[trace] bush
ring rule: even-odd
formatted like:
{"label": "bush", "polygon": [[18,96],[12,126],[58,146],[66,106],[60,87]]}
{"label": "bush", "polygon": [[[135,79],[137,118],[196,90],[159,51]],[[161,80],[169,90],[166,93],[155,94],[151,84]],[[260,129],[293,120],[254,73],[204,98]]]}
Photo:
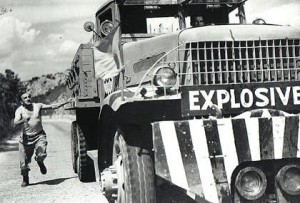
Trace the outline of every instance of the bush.
{"label": "bush", "polygon": [[0,73],[0,140],[2,140],[8,137],[13,133],[15,129],[13,128],[12,121],[14,117],[14,113],[16,109],[20,104],[19,102],[21,94],[25,91],[25,87],[23,87],[19,78],[14,72],[8,69],[6,71],[5,69],[5,74]]}

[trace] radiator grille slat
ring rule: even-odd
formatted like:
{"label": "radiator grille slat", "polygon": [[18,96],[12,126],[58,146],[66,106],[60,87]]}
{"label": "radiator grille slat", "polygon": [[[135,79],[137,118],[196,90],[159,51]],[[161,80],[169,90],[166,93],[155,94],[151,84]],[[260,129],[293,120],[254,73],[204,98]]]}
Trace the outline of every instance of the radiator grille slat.
{"label": "radiator grille slat", "polygon": [[283,58],[283,54],[282,41],[279,41],[279,45],[280,49],[279,47],[280,59],[280,65],[282,68],[282,72],[281,70],[282,73],[282,77],[281,79],[283,82],[286,77],[286,75],[284,69]]}
{"label": "radiator grille slat", "polygon": [[219,82],[222,83],[223,83],[223,79],[222,75],[223,71],[222,66],[221,55],[220,42],[218,42],[218,59],[219,57],[218,65],[219,75],[218,73]]}
{"label": "radiator grille slat", "polygon": [[205,59],[204,57],[205,63],[205,67],[204,65],[205,69],[205,74],[206,72],[205,76],[207,75],[207,77],[205,77],[204,77],[206,81],[205,83],[208,83],[208,78],[209,78],[208,71],[208,65],[207,60],[208,62],[207,55],[208,55],[207,52],[207,43],[205,43],[204,48],[205,53],[204,51],[205,56],[204,54]]}
{"label": "radiator grille slat", "polygon": [[181,85],[217,84],[234,84],[256,82],[284,81],[299,80],[300,72],[299,39],[278,39],[274,40],[255,40],[242,41],[196,42],[187,43],[184,49],[179,51],[185,52],[185,59],[189,59],[185,62],[182,62],[183,67],[190,67],[191,73],[178,73],[185,77],[190,77],[190,84],[185,83],[188,80],[181,80],[184,82]]}
{"label": "radiator grille slat", "polygon": [[[197,69],[198,74],[196,75],[198,75],[198,79],[197,84],[200,85],[201,77],[201,69],[200,60],[199,56],[201,55],[197,54],[197,66],[198,64]],[[199,45],[200,46],[198,42],[197,46],[197,50],[198,50],[200,49]]]}
{"label": "radiator grille slat", "polygon": [[225,74],[226,82],[228,85],[229,81],[229,66],[228,53],[228,49],[227,42],[225,42],[225,50],[224,48],[225,56],[225,61],[226,67]]}
{"label": "radiator grille slat", "polygon": [[[212,71],[211,75],[213,83],[215,83],[215,68],[214,64],[216,63],[212,62],[211,65],[211,73]],[[214,50],[213,43],[211,43],[211,49],[210,47],[211,52],[210,50],[211,54],[211,58],[209,59],[213,59],[214,57]]]}
{"label": "radiator grille slat", "polygon": [[[286,53],[285,54],[287,58],[286,63],[286,65],[287,63],[286,68],[288,68],[288,64],[290,64],[289,47],[288,49],[288,41],[286,38],[285,45],[285,51]],[[293,71],[294,70],[290,70],[288,76],[290,81],[293,77],[293,73],[292,75]]]}
{"label": "radiator grille slat", "polygon": [[275,75],[275,80],[279,79],[278,78],[278,74],[276,69],[277,65],[275,48],[274,46],[274,42],[273,40],[271,46],[273,53],[273,64]]}

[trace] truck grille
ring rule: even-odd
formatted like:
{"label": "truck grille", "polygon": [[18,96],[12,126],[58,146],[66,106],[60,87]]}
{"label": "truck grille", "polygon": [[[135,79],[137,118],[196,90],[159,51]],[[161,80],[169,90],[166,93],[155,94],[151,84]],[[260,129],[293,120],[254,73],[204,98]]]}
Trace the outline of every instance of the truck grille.
{"label": "truck grille", "polygon": [[181,69],[179,76],[181,79],[180,86],[185,85],[216,84],[233,84],[255,82],[288,81],[300,80],[300,68],[299,45],[299,39],[280,39],[276,40],[237,41],[201,42],[193,42],[187,43],[182,47],[178,49],[179,55],[184,56],[184,61],[179,61]]}

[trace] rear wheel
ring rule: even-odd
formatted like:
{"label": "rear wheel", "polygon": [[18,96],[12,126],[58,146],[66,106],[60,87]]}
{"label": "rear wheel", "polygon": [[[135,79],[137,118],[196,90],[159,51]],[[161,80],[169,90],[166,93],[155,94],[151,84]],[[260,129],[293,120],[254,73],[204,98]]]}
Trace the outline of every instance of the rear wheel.
{"label": "rear wheel", "polygon": [[[146,203],[152,203],[156,202],[155,190],[154,173],[154,169],[152,160],[149,152],[146,150],[136,146],[131,146],[127,144],[122,133],[123,132],[117,132],[114,140],[113,153],[113,161],[114,165],[107,170],[106,170],[101,174],[105,177],[101,177],[102,188],[109,202],[126,203]],[[114,190],[115,187],[118,190]]]}
{"label": "rear wheel", "polygon": [[77,131],[77,122],[75,121],[73,121],[71,125],[71,150],[72,164],[73,170],[76,174],[77,172],[77,164],[78,152],[78,148]]}
{"label": "rear wheel", "polygon": [[82,131],[80,127],[80,125],[77,125],[78,150],[77,163],[77,171],[80,181],[84,182],[88,182],[95,181],[95,173],[92,159],[87,155],[87,150],[88,148],[86,140]]}

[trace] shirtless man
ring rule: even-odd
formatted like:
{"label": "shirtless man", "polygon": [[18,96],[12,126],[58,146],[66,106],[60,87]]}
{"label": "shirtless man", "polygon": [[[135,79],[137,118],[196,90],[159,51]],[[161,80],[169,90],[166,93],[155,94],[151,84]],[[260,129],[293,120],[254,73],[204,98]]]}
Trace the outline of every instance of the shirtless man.
{"label": "shirtless man", "polygon": [[47,150],[47,143],[46,134],[43,129],[41,115],[41,110],[46,109],[55,109],[60,107],[64,105],[70,101],[54,104],[48,105],[40,103],[32,103],[30,94],[26,93],[21,96],[21,106],[17,108],[15,112],[14,125],[22,125],[22,133],[20,137],[19,146],[19,151],[21,174],[23,177],[23,181],[21,185],[23,188],[29,184],[29,179],[28,172],[30,171],[29,164],[35,150],[35,158],[40,168],[41,174],[46,174],[47,170],[43,162],[47,155],[46,148]]}

